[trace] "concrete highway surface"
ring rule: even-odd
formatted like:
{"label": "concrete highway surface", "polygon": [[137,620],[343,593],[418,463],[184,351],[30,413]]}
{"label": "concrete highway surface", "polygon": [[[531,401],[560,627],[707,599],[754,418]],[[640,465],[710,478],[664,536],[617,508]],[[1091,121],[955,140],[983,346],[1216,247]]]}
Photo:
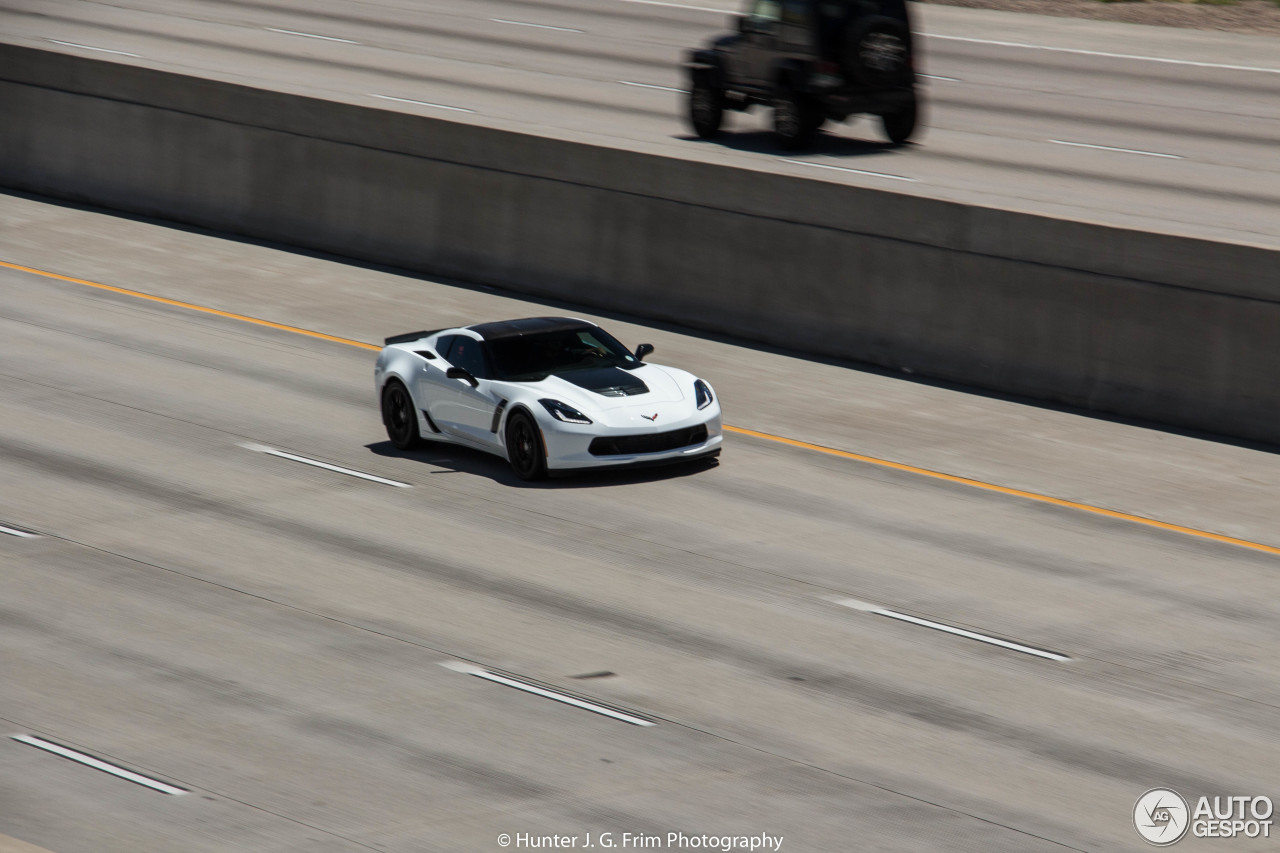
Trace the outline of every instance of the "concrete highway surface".
{"label": "concrete highway surface", "polygon": [[865,118],[832,127],[805,155],[785,156],[772,147],[767,111],[731,116],[730,131],[718,142],[695,141],[684,124],[682,52],[728,29],[732,0],[590,0],[349,3],[342,0],[3,0],[0,4],[0,38],[21,44],[376,106],[708,161],[1138,228],[1272,246],[1280,245],[1280,176],[1274,151],[1280,132],[1280,69],[1275,38],[1082,21],[915,4],[928,109],[919,143],[898,150],[886,146],[877,121]]}
{"label": "concrete highway surface", "polygon": [[[458,323],[582,311],[11,194],[0,198],[0,639],[5,654],[0,693],[0,850],[75,853],[190,851],[493,851],[574,842],[668,850],[740,836],[787,851],[1115,851],[1148,849],[1132,826],[1134,802],[1146,790],[1167,785],[1185,796],[1279,795],[1280,462],[1274,452],[1083,416],[609,317],[596,317],[627,344],[655,343],[653,360],[697,371],[718,389],[730,428],[721,464],[521,484],[499,458],[442,446],[400,454],[384,438],[371,385],[374,350],[384,335]],[[1275,839],[1187,839],[1178,850],[1272,850]]]}

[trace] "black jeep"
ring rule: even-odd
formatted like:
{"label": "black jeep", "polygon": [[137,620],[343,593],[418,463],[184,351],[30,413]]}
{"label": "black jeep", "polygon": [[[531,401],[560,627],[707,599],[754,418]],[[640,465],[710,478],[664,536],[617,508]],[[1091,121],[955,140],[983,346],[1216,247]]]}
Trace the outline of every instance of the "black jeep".
{"label": "black jeep", "polygon": [[826,120],[842,121],[858,113],[880,115],[887,138],[897,145],[908,141],[916,127],[919,109],[915,83],[912,34],[905,0],[747,0],[745,13],[737,18],[737,34],[716,37],[706,48],[691,51],[686,66],[690,76],[689,117],[694,131],[704,139],[719,133],[725,109],[744,111],[760,103],[774,108],[774,131],[784,149],[802,148]]}

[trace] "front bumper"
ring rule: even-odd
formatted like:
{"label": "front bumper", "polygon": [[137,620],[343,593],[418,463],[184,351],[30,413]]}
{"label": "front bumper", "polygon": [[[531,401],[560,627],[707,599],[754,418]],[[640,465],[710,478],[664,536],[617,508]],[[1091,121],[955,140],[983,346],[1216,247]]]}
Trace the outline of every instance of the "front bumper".
{"label": "front bumper", "polygon": [[[547,452],[547,466],[550,471],[644,466],[683,462],[718,455],[724,437],[718,405],[709,418],[703,411],[678,423],[668,423],[659,428],[645,431],[630,429],[601,430],[599,425],[572,425],[556,421],[552,424],[540,423]],[[692,443],[650,452],[626,452],[629,447],[660,446],[666,443],[659,436],[678,432],[693,439]],[[700,427],[705,427],[706,435],[700,441]]]}

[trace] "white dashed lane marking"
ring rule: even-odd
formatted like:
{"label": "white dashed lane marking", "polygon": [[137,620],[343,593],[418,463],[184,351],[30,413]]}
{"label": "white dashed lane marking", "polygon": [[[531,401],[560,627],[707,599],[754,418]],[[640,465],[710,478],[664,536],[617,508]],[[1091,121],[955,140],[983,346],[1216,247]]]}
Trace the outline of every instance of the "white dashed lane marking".
{"label": "white dashed lane marking", "polygon": [[863,175],[867,176],[907,182],[918,182],[919,179],[903,176],[825,164],[800,160],[780,158],[782,162],[799,165]]}
{"label": "white dashed lane marking", "polygon": [[51,43],[86,50],[106,53],[130,57],[139,58],[138,54],[111,49],[51,39],[45,39]]}
{"label": "white dashed lane marking", "polygon": [[666,91],[680,93],[687,93],[686,89],[629,81],[618,81],[620,84],[628,86],[642,88]]}
{"label": "white dashed lane marking", "polygon": [[289,30],[267,27],[267,31],[301,37],[350,44],[359,44],[359,42],[347,39]]}
{"label": "white dashed lane marking", "polygon": [[1050,139],[1049,142],[1060,145],[1131,154],[1170,159],[1185,159],[1178,155],[1140,150],[1069,141]]}
{"label": "white dashed lane marking", "polygon": [[476,112],[471,109],[405,98],[370,93],[369,97],[398,102],[413,104],[426,107],[451,111],[470,113]]}
{"label": "white dashed lane marking", "polygon": [[491,21],[504,24],[557,31],[583,34],[584,30],[566,27],[555,26],[526,22],[502,19],[490,19]]}
{"label": "white dashed lane marking", "polygon": [[358,478],[386,485],[403,488],[412,488],[411,484],[384,478],[378,476],[285,452],[266,446],[254,444],[243,444],[240,446],[247,450],[266,454]]}
{"label": "white dashed lane marking", "polygon": [[125,769],[85,754],[34,736],[26,735],[11,735],[12,740],[24,743],[129,781],[169,795],[175,796],[185,794],[186,790]]}
{"label": "white dashed lane marking", "polygon": [[634,725],[643,727],[654,726],[654,722],[616,709],[545,688],[516,678],[495,673],[478,666],[458,661],[444,661],[440,665],[451,670],[476,677],[586,710]]}
{"label": "white dashed lane marking", "polygon": [[895,611],[855,599],[834,599],[835,603],[854,609],[906,622],[939,631],[970,639],[1053,661],[1070,661],[1068,656],[1047,650],[1029,646],[961,628]]}

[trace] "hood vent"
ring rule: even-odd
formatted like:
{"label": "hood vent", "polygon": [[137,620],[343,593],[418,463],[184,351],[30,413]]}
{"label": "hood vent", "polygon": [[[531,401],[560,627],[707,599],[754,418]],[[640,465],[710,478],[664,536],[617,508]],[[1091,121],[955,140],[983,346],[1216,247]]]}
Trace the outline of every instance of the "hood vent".
{"label": "hood vent", "polygon": [[595,392],[604,396],[617,397],[631,396],[648,393],[649,389],[642,382],[638,387],[634,386],[618,386],[605,388],[593,389]]}

